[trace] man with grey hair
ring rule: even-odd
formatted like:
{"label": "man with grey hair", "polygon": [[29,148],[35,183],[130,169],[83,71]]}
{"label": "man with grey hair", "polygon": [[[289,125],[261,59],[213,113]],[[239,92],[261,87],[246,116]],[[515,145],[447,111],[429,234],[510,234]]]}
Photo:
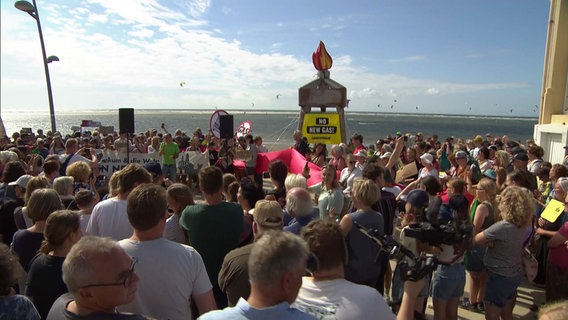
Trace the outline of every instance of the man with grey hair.
{"label": "man with grey hair", "polygon": [[64,294],[55,301],[48,315],[47,320],[72,319],[132,319],[150,319],[140,315],[117,313],[116,308],[121,305],[129,303],[136,297],[136,285],[139,279],[134,270],[136,260],[131,258],[113,239],[90,236],[86,236],[77,242],[72,248],[66,257],[62,268],[63,280],[67,286],[69,293]]}
{"label": "man with grey hair", "polygon": [[279,231],[272,231],[264,234],[253,246],[248,262],[248,270],[251,286],[251,293],[247,300],[241,298],[235,307],[231,307],[218,311],[212,311],[199,318],[205,320],[226,319],[317,319],[312,316],[290,307],[296,298],[302,282],[302,277],[305,272],[309,252],[306,242],[292,233]]}
{"label": "man with grey hair", "polygon": [[[248,272],[248,262],[250,254],[255,243],[253,243],[233,250],[226,254],[218,277],[219,287],[227,296],[229,306],[235,306],[240,298],[247,298],[250,293],[250,286]],[[282,230],[283,213],[279,203],[277,201],[259,200],[256,204],[254,210],[253,233],[255,239],[258,239],[264,232],[272,230]]]}
{"label": "man with grey hair", "polygon": [[[307,190],[302,188],[297,187],[289,190],[286,199],[286,209],[293,218],[288,225],[283,230],[299,235],[301,231],[301,229],[314,219],[314,207],[311,197]],[[315,215],[315,216],[319,216],[319,214]]]}

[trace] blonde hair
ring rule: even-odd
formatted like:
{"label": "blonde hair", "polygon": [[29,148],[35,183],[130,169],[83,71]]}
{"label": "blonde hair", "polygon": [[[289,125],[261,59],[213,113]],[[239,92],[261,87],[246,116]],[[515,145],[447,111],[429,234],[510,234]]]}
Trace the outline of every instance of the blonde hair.
{"label": "blonde hair", "polygon": [[118,193],[119,174],[120,171],[115,171],[111,176],[109,180],[109,186],[108,184],[109,190],[109,197],[113,197],[117,196],[119,192]]}
{"label": "blonde hair", "polygon": [[500,195],[499,206],[503,220],[511,223],[520,228],[530,225],[535,206],[534,200],[529,191],[525,188],[514,186],[510,186],[503,190]]}
{"label": "blonde hair", "polygon": [[70,189],[73,184],[74,180],[75,179],[71,176],[62,176],[54,179],[53,186],[53,188],[60,196],[67,195],[71,194]]}
{"label": "blonde hair", "polygon": [[554,319],[563,320],[568,320],[568,301],[564,300],[562,301],[558,301],[546,304],[539,309],[539,320],[550,320]]}
{"label": "blonde hair", "polygon": [[377,186],[375,182],[368,179],[360,178],[355,178],[352,189],[352,197],[362,204],[366,206],[370,206],[377,202],[380,198],[380,190],[378,186]]}
{"label": "blonde hair", "polygon": [[496,183],[492,179],[486,178],[482,178],[478,183],[477,187],[483,189],[488,198],[488,202],[491,204],[493,211],[493,215],[494,221],[498,221],[502,219],[498,208],[497,193],[498,189]]}
{"label": "blonde hair", "polygon": [[78,161],[69,165],[66,169],[66,174],[67,176],[71,176],[74,178],[74,182],[83,183],[87,183],[89,180],[92,171],[90,167],[86,162],[82,161]]}
{"label": "blonde hair", "polygon": [[305,177],[299,174],[291,174],[286,177],[284,185],[285,185],[286,190],[290,190],[295,187],[299,187],[305,189],[307,188],[306,179]]}
{"label": "blonde hair", "polygon": [[33,191],[43,188],[49,188],[50,186],[49,180],[46,177],[42,176],[37,176],[30,179],[26,187],[26,190],[24,198],[25,203],[27,204]]}
{"label": "blonde hair", "polygon": [[510,154],[503,150],[497,150],[495,153],[495,159],[498,160],[500,166],[502,167],[506,167],[509,165],[510,161]]}

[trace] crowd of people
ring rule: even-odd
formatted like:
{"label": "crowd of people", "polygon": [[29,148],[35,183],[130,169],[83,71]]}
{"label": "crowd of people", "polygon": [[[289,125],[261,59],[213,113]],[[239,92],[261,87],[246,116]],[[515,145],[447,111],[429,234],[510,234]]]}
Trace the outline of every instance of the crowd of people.
{"label": "crowd of people", "polygon": [[[23,319],[188,319],[369,319],[423,319],[427,300],[431,296],[435,319],[457,319],[459,307],[485,314],[486,319],[512,319],[518,287],[526,279],[522,256],[526,247],[540,262],[534,284],[545,287],[547,306],[534,305],[542,314],[568,311],[568,163],[551,164],[543,160],[544,150],[530,140],[523,143],[511,141],[506,137],[476,136],[472,140],[450,137],[440,142],[437,136],[395,134],[365,146],[362,135],[355,133],[347,144],[330,145],[330,156],[324,143],[311,144],[296,130],[292,148],[321,169],[321,184],[316,188],[306,185],[311,173],[307,163],[302,172],[291,172],[284,161],[277,159],[270,162],[267,174],[273,188],[263,185],[264,173],[256,172],[257,155],[266,151],[261,138],[250,135],[233,139],[218,139],[197,129],[191,138],[180,130],[170,134],[163,123],[159,131],[152,129],[137,135],[104,134],[97,132],[77,132],[64,138],[59,132],[19,132],[4,140],[0,154],[0,317]],[[137,153],[158,153],[162,163],[128,164],[107,180],[99,179],[97,150],[124,150]],[[211,165],[198,171],[196,187],[177,181],[176,159],[185,149],[208,153]],[[541,213],[557,200],[565,207],[555,218]],[[386,251],[393,243],[406,249],[393,256]],[[244,166],[234,166],[237,158],[244,160]],[[469,296],[464,295],[467,276]]]}

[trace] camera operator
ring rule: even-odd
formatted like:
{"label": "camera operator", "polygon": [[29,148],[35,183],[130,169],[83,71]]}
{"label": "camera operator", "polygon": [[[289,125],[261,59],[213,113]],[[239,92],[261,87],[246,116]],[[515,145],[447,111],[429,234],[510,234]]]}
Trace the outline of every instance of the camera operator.
{"label": "camera operator", "polygon": [[[428,285],[429,281],[428,277],[411,285],[409,285],[411,289],[413,298],[404,300],[403,293],[407,289],[404,283],[403,265],[399,262],[394,272],[392,290],[392,300],[395,311],[400,305],[399,314],[403,311],[403,304],[406,303],[406,311],[411,310],[415,310],[411,314],[411,319],[416,315],[422,315],[424,303],[428,293]],[[419,189],[415,189],[410,192],[406,198],[405,209],[405,214],[402,223],[403,228],[400,235],[401,244],[410,250],[417,257],[423,248],[418,247],[423,245],[416,239],[405,235],[408,226],[419,222],[420,217],[422,217],[429,202],[428,194],[424,191]],[[413,263],[409,258],[405,257],[405,263]]]}
{"label": "camera operator", "polygon": [[[458,309],[459,299],[463,293],[466,280],[465,275],[465,268],[463,262],[463,255],[465,250],[459,242],[455,244],[441,244],[439,247],[438,257],[439,264],[432,280],[432,292],[434,311],[434,319],[445,319],[456,320],[458,315]],[[450,199],[447,205],[441,207],[438,224],[443,225],[454,223],[457,227],[468,222],[468,213],[469,203],[465,196],[458,194],[454,194]]]}

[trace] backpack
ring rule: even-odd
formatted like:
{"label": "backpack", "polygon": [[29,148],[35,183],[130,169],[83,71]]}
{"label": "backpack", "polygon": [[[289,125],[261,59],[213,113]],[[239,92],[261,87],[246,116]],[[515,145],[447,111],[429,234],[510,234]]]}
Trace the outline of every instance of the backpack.
{"label": "backpack", "polygon": [[60,176],[65,176],[66,174],[66,169],[70,161],[74,154],[71,154],[67,156],[65,160],[60,166],[59,172]]}

